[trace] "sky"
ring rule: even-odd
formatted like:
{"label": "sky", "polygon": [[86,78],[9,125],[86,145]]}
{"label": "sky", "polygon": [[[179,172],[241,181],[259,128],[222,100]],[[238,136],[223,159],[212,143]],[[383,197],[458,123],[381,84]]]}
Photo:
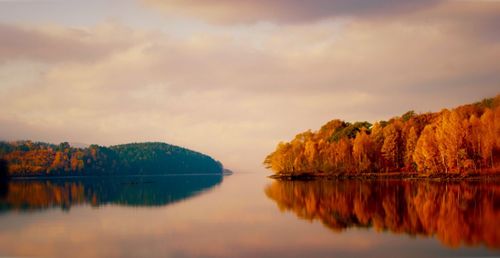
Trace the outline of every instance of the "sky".
{"label": "sky", "polygon": [[182,146],[208,154],[224,163],[225,167],[247,171],[260,169],[262,160],[281,141],[290,140],[295,134],[309,129],[316,130],[323,124],[336,118],[352,121],[377,121],[400,115],[409,110],[420,112],[434,111],[480,100],[500,93],[500,0],[372,0],[84,0],[0,0],[0,139],[7,140],[27,139],[57,143],[64,141],[88,144],[112,145],[131,142],[160,141]]}

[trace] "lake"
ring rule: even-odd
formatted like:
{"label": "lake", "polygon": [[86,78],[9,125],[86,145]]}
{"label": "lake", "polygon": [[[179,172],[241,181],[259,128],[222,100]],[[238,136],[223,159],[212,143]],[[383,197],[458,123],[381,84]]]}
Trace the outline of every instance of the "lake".
{"label": "lake", "polygon": [[236,173],[226,176],[211,175],[52,179],[48,180],[15,180],[0,187],[0,256],[46,257],[322,257],[443,257],[500,256],[500,184],[496,182],[465,182],[451,183],[424,181],[361,181],[357,180],[278,181],[267,178],[265,172]]}

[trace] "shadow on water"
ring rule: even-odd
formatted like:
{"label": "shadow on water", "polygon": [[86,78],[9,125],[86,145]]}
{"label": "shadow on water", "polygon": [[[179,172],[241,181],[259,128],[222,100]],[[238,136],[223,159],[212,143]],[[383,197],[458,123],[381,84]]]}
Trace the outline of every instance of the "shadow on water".
{"label": "shadow on water", "polygon": [[51,208],[60,208],[68,211],[72,206],[86,204],[97,206],[108,204],[113,204],[126,206],[147,207],[164,206],[199,195],[220,184],[223,179],[222,175],[208,175],[162,176],[151,176],[101,177],[91,177],[69,178],[24,180],[12,180],[6,183],[6,191],[0,198],[0,213],[11,211],[39,211]]}
{"label": "shadow on water", "polygon": [[354,227],[372,228],[379,232],[385,231],[430,237],[435,237],[448,247],[473,246],[483,245],[495,249],[500,249],[500,184],[496,182],[460,182],[450,183],[423,181],[377,181],[341,180],[337,181],[321,180],[314,181],[275,181],[266,187],[265,192],[268,197],[276,202],[281,211],[289,211],[295,213],[299,218],[311,221],[318,220],[333,231],[338,232]]}

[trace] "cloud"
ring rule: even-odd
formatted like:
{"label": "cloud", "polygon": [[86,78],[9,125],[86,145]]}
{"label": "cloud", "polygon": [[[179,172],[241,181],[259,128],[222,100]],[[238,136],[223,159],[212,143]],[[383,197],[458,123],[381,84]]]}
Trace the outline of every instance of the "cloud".
{"label": "cloud", "polygon": [[[69,28],[53,25],[34,28],[33,27],[9,24],[0,24],[0,33],[2,36],[0,50],[0,62],[15,59],[21,59],[40,60],[45,62],[84,61],[91,62],[121,50],[130,46],[131,41],[129,32],[124,27],[120,27],[114,24],[107,23],[89,30],[85,28]],[[112,37],[108,33],[113,33]]]}
{"label": "cloud", "polygon": [[500,1],[484,1],[478,0],[470,1],[456,0],[454,1],[447,1],[432,8],[418,13],[414,13],[405,17],[400,17],[401,22],[425,24],[428,25],[437,24],[453,36],[458,34],[468,39],[479,38],[483,40],[500,41]]}
{"label": "cloud", "polygon": [[201,29],[183,37],[174,37],[168,31],[136,29],[124,25],[106,23],[91,27],[79,28],[39,25],[34,26],[0,25],[0,29],[10,37],[0,45],[0,125],[0,138],[83,142],[87,143],[114,144],[135,141],[164,141],[192,148],[215,156],[230,166],[258,166],[261,160],[279,140],[287,140],[299,131],[317,128],[330,119],[365,120],[386,119],[410,109],[429,111],[477,100],[498,93],[500,77],[500,40],[491,33],[497,30],[499,11],[496,5],[485,6],[481,3],[443,3],[434,8],[395,19],[358,19],[339,21],[331,20],[314,23],[240,28],[237,33],[229,29]]}
{"label": "cloud", "polygon": [[266,21],[282,23],[296,23],[316,21],[332,17],[359,16],[377,16],[390,15],[411,12],[422,8],[426,8],[440,2],[440,0],[422,0],[418,1],[396,0],[312,0],[308,1],[298,0],[187,0],[141,0],[148,6],[156,8],[170,15],[179,14],[190,16],[217,23],[252,23],[262,21]]}

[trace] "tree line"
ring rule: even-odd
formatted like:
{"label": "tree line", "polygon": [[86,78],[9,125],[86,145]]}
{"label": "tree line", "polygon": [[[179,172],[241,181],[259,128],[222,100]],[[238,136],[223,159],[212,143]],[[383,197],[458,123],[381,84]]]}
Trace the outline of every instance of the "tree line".
{"label": "tree line", "polygon": [[14,142],[0,142],[0,160],[6,161],[8,165],[8,172],[10,176],[42,176],[91,175],[141,174],[189,173],[222,173],[222,164],[209,156],[177,146],[157,142],[147,143],[134,143],[107,147],[95,145],[91,145],[87,148],[72,148],[69,143],[65,142],[58,145],[40,142],[24,141],[16,141]]}
{"label": "tree line", "polygon": [[417,172],[423,175],[432,175],[452,173],[471,173],[498,172],[500,167],[500,95],[472,104],[460,106],[451,110],[445,109],[439,112],[418,114],[412,111],[386,121],[380,121],[373,124],[366,122],[351,123],[337,119],[329,122],[315,132],[309,130],[299,134],[290,142],[280,142],[275,150],[265,158],[264,164],[278,175],[326,174],[331,175],[357,175],[367,173],[394,172]]}

